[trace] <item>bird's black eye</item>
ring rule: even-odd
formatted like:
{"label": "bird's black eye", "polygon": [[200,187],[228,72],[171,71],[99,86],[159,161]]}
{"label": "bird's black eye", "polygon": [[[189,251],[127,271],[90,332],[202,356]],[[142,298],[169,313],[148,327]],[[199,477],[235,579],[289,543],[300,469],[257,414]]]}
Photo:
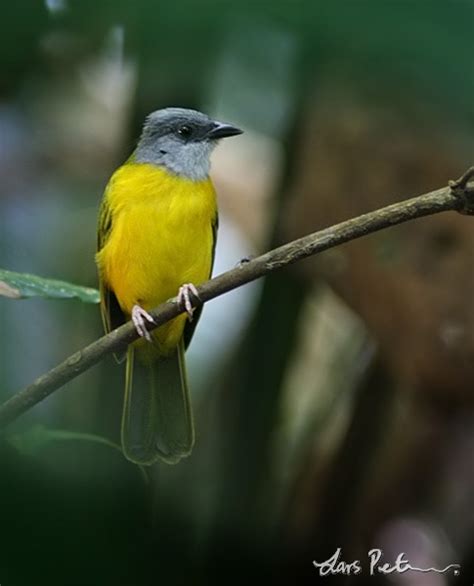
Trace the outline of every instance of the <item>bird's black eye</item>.
{"label": "bird's black eye", "polygon": [[190,137],[192,134],[192,128],[188,125],[183,125],[179,127],[177,132],[178,132],[179,135],[186,139]]}

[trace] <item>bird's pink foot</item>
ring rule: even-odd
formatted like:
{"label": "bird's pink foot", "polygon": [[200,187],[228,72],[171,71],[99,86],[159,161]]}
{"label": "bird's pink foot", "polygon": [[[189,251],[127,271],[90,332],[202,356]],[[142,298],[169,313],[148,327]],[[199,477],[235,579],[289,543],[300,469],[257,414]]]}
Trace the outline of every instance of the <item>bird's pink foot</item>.
{"label": "bird's pink foot", "polygon": [[154,319],[152,317],[148,312],[138,305],[133,305],[131,317],[137,331],[140,336],[143,337],[150,342],[152,342],[152,339],[150,333],[146,327],[146,322],[155,323]]}
{"label": "bird's pink foot", "polygon": [[177,298],[177,302],[181,309],[185,310],[188,316],[189,321],[192,321],[193,317],[194,309],[192,305],[191,299],[191,295],[192,295],[199,300],[199,295],[197,290],[195,286],[191,283],[187,283],[182,285],[179,290]]}

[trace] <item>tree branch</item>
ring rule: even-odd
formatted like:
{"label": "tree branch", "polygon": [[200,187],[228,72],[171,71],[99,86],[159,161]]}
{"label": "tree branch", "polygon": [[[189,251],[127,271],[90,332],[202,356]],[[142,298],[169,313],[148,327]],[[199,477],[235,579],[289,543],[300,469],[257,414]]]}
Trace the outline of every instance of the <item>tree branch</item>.
{"label": "tree branch", "polygon": [[[459,180],[450,182],[449,186],[351,219],[288,243],[247,262],[202,284],[198,289],[200,300],[196,305],[205,302],[290,264],[344,243],[377,231],[421,217],[451,210],[469,214],[474,214],[474,186],[468,183],[474,176],[474,167],[471,167]],[[137,339],[138,335],[132,323],[129,322],[73,354],[57,366],[11,397],[0,406],[0,428],[4,427],[59,388],[96,364],[109,354],[123,350],[128,344]],[[149,324],[151,330],[177,316],[181,312],[174,299],[159,306],[151,312],[156,324]]]}

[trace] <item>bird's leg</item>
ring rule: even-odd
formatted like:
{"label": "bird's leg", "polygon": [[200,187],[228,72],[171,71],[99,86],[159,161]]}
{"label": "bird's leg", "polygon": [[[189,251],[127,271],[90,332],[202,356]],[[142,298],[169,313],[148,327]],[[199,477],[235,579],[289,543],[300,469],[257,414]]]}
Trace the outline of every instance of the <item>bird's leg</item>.
{"label": "bird's leg", "polygon": [[143,337],[150,342],[152,342],[152,339],[150,333],[146,327],[146,321],[151,323],[155,323],[155,321],[149,313],[141,307],[139,305],[135,304],[132,309],[131,317],[137,331],[140,336]]}
{"label": "bird's leg", "polygon": [[197,290],[195,286],[191,283],[187,283],[182,285],[179,290],[177,298],[177,302],[181,309],[186,311],[189,321],[192,321],[193,317],[194,309],[191,302],[191,294],[195,296],[199,300],[199,295]]}

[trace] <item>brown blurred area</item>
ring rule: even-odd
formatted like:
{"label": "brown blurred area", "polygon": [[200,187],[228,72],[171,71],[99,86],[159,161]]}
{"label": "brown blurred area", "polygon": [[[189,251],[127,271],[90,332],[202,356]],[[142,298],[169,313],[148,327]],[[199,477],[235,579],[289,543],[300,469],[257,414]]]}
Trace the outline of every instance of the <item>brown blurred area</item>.
{"label": "brown blurred area", "polygon": [[[299,267],[308,278],[317,277],[326,279],[343,300],[360,315],[377,342],[380,353],[400,379],[412,389],[444,399],[448,403],[474,399],[474,305],[468,301],[474,296],[474,233],[469,219],[453,212],[426,218],[351,243],[324,255],[316,262],[306,262]],[[296,167],[288,201],[285,237],[291,239],[388,204],[445,186],[450,178],[457,178],[469,164],[466,145],[459,144],[459,130],[450,128],[442,113],[425,111],[422,104],[399,104],[387,99],[372,101],[352,87],[321,83],[314,100],[309,100]]]}

